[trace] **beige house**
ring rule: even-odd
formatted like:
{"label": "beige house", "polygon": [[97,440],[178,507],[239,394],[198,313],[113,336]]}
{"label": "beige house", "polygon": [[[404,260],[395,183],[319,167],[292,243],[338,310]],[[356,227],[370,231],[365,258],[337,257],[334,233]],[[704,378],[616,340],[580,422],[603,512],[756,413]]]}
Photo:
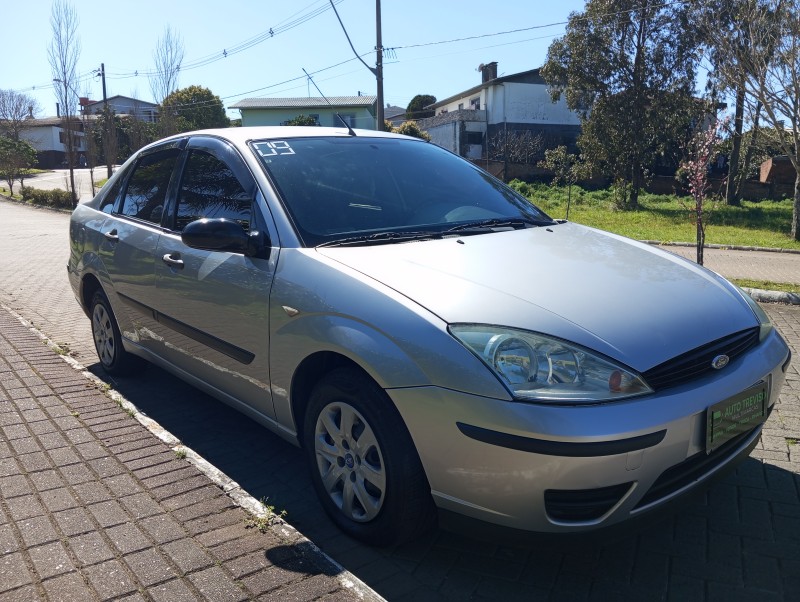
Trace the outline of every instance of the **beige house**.
{"label": "beige house", "polygon": [[81,99],[82,112],[86,115],[90,115],[102,113],[106,104],[110,111],[118,115],[128,115],[138,120],[151,123],[157,120],[159,107],[157,104],[126,96],[116,95],[106,99],[105,101],[93,101],[86,99]]}

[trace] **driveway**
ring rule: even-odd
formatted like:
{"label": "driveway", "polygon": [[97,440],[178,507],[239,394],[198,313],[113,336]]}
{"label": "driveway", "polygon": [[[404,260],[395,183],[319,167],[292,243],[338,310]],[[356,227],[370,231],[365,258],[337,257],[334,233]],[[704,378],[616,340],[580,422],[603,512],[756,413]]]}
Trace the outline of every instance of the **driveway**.
{"label": "driveway", "polygon": [[[152,366],[144,378],[109,380],[110,384],[138,407],[244,487],[251,495],[287,512],[287,520],[331,556],[389,600],[674,600],[687,601],[742,600],[800,600],[800,427],[800,306],[764,306],[792,347],[794,359],[777,410],[773,412],[758,448],[734,473],[674,511],[633,532],[610,539],[583,538],[573,539],[531,538],[522,543],[506,544],[438,530],[414,543],[387,549],[369,548],[342,535],[327,519],[314,495],[302,453],[230,409]],[[22,315],[55,341],[64,344],[81,363],[103,378],[93,351],[88,321],[75,302],[66,280],[68,216],[0,201],[0,302]]]}
{"label": "driveway", "polygon": [[[92,188],[92,181],[96,181],[106,178],[107,171],[105,166],[99,166],[92,171],[87,168],[74,168],[74,175],[75,185],[79,200],[86,200],[93,197],[99,187]],[[69,190],[69,169],[57,169],[25,178],[25,185],[32,187],[46,190],[55,189]],[[17,181],[14,186],[14,192],[18,194],[20,185]]]}

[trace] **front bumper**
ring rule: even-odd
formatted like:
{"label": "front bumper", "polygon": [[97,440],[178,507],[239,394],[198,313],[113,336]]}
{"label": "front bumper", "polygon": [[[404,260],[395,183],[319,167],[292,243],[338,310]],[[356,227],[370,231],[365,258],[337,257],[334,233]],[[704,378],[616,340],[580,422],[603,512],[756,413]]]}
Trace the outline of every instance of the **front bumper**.
{"label": "front bumper", "polygon": [[387,390],[405,420],[423,462],[436,504],[441,509],[509,528],[540,532],[586,531],[619,523],[656,508],[703,483],[750,452],[761,434],[760,424],[710,454],[706,453],[706,410],[716,402],[735,396],[763,379],[771,382],[768,412],[773,407],[785,379],[783,368],[789,350],[775,331],[763,343],[719,373],[646,397],[602,405],[570,407],[502,401],[434,387]]}

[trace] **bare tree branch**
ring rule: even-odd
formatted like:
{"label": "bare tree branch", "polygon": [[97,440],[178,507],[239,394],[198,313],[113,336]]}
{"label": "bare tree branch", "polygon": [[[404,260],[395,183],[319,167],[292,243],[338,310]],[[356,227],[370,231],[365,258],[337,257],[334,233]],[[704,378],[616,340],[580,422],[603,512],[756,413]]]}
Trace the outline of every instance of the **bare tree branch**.
{"label": "bare tree branch", "polygon": [[167,25],[162,36],[159,40],[156,48],[153,53],[153,58],[155,65],[155,72],[150,78],[151,89],[155,102],[160,104],[168,95],[177,89],[179,71],[184,57],[184,45],[180,35]]}
{"label": "bare tree branch", "polygon": [[73,198],[73,207],[77,206],[77,197],[75,193],[74,174],[76,139],[75,130],[78,126],[77,120],[73,117],[78,103],[77,84],[78,86],[77,65],[81,49],[81,45],[77,32],[79,21],[74,7],[65,0],[54,0],[50,19],[53,37],[48,48],[48,59],[50,63],[56,97],[59,103],[65,140],[65,146]]}
{"label": "bare tree branch", "polygon": [[20,132],[24,127],[24,123],[26,119],[33,118],[40,110],[38,102],[34,99],[24,94],[16,92],[12,90],[0,90],[0,133],[10,138],[15,141],[19,141]]}

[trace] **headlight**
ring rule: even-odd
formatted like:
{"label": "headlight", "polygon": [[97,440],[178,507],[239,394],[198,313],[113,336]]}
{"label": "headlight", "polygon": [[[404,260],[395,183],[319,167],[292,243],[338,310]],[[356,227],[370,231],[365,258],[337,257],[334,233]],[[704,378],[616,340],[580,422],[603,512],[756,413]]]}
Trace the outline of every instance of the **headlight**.
{"label": "headlight", "polygon": [[576,345],[540,334],[508,328],[485,325],[452,325],[449,330],[457,339],[480,358],[510,389],[516,398],[534,401],[560,403],[585,403],[610,401],[653,392],[639,375],[622,366]]}
{"label": "headlight", "polygon": [[759,340],[762,341],[769,335],[773,328],[770,320],[767,314],[753,298],[744,290],[737,286],[736,287],[748,304],[758,320],[760,328],[760,336]]}

